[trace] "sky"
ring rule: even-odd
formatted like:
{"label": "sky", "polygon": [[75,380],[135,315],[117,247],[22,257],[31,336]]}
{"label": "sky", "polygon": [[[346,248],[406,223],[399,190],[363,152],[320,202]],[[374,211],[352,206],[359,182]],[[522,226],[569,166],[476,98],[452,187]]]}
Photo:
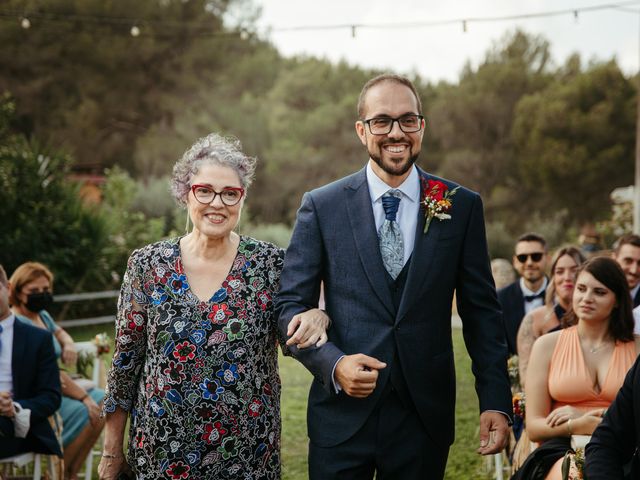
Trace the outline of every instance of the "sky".
{"label": "sky", "polygon": [[[273,43],[284,56],[309,55],[337,62],[341,60],[367,68],[377,68],[403,74],[417,73],[429,81],[457,81],[466,61],[475,67],[481,62],[487,51],[507,34],[519,28],[530,34],[542,35],[550,44],[554,66],[562,65],[569,55],[578,51],[584,64],[592,60],[603,61],[615,58],[625,74],[632,75],[638,71],[640,54],[640,0],[447,0],[253,0],[263,10],[257,24],[259,33]],[[551,17],[474,23],[473,18],[500,17],[552,11],[580,9],[599,5],[621,5],[621,8],[580,12],[576,21],[572,13]],[[286,31],[281,29],[306,26],[348,25],[354,24],[375,25],[406,25],[400,28],[357,28],[353,37],[351,29]],[[460,21],[449,25],[407,27],[410,22],[421,23],[463,19],[468,18],[466,34]]]}

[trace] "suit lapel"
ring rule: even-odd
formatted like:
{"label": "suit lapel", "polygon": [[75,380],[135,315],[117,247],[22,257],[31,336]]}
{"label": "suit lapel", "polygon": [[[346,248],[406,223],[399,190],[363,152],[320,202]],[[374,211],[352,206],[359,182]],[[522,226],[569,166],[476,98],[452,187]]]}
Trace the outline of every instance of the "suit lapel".
{"label": "suit lapel", "polygon": [[[426,234],[423,232],[425,224],[424,208],[420,207],[418,213],[418,220],[415,235],[415,241],[410,264],[408,274],[396,320],[397,323],[409,310],[418,297],[419,291],[423,286],[430,270],[431,264],[436,253],[436,249],[442,226],[440,221],[432,221]],[[428,174],[418,167],[418,172],[421,178],[425,180],[429,178]],[[421,201],[422,199],[422,182],[421,184]]]}
{"label": "suit lapel", "polygon": [[381,257],[370,195],[366,180],[366,171],[363,169],[354,176],[352,183],[345,190],[347,198],[347,211],[359,257],[369,281],[378,297],[390,314],[395,315],[392,297],[386,279],[387,273],[383,265]]}
{"label": "suit lapel", "polygon": [[14,324],[13,333],[12,362],[11,366],[12,370],[13,389],[16,397],[20,398],[23,389],[22,380],[24,376],[20,367],[25,358],[30,358],[24,353],[27,346],[27,341],[23,326],[20,320],[16,317]]}

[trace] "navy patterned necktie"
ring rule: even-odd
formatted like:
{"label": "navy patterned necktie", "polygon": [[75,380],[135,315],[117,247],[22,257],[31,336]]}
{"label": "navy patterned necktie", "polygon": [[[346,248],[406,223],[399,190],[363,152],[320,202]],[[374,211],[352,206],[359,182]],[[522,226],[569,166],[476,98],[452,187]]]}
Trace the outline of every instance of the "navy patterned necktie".
{"label": "navy patterned necktie", "polygon": [[396,216],[401,198],[401,191],[393,189],[385,193],[382,198],[382,203],[385,214],[385,219],[378,233],[382,259],[386,270],[395,281],[403,267],[404,263],[404,248],[402,232],[398,223],[396,220]]}

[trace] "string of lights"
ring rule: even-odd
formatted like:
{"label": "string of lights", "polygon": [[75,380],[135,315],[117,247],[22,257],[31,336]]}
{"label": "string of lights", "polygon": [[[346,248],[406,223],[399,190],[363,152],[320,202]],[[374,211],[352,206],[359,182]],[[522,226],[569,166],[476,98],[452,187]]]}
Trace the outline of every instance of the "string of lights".
{"label": "string of lights", "polygon": [[[313,25],[303,25],[283,27],[271,26],[265,28],[264,34],[308,31],[349,30],[354,38],[358,29],[397,29],[430,28],[457,24],[462,26],[462,30],[466,32],[470,25],[476,23],[491,23],[571,15],[576,21],[580,14],[606,10],[615,10],[626,13],[640,14],[640,10],[628,8],[630,6],[640,6],[640,0],[629,0],[620,2],[573,8],[510,15],[463,17],[447,19],[391,23],[364,23]],[[0,10],[0,20],[11,21],[18,21],[23,29],[30,29],[34,22],[42,23],[55,22],[75,23],[80,22],[88,24],[127,27],[131,36],[137,37],[143,34],[153,35],[162,30],[166,36],[166,29],[188,29],[194,35],[217,36],[241,33],[243,37],[249,36],[249,30],[239,27],[237,31],[221,30],[216,26],[201,21],[195,22],[158,19],[146,19],[110,16],[53,13],[44,11],[22,12]]]}

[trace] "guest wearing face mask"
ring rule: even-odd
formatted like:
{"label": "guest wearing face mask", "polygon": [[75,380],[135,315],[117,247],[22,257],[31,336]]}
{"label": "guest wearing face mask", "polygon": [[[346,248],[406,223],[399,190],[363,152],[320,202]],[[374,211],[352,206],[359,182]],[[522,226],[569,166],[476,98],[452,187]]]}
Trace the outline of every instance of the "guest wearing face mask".
{"label": "guest wearing face mask", "polygon": [[[69,376],[67,372],[61,369],[60,376],[63,397],[59,412],[62,419],[62,440],[64,452],[65,478],[75,479],[87,455],[103,429],[104,423],[100,416],[104,390],[93,388],[87,391]],[[53,274],[45,265],[35,262],[28,262],[19,266],[10,278],[10,301],[13,312],[30,320],[34,326],[47,330],[53,334],[53,340],[56,356],[69,366],[75,364],[77,355],[72,337],[55,323],[48,311],[52,303]]]}

